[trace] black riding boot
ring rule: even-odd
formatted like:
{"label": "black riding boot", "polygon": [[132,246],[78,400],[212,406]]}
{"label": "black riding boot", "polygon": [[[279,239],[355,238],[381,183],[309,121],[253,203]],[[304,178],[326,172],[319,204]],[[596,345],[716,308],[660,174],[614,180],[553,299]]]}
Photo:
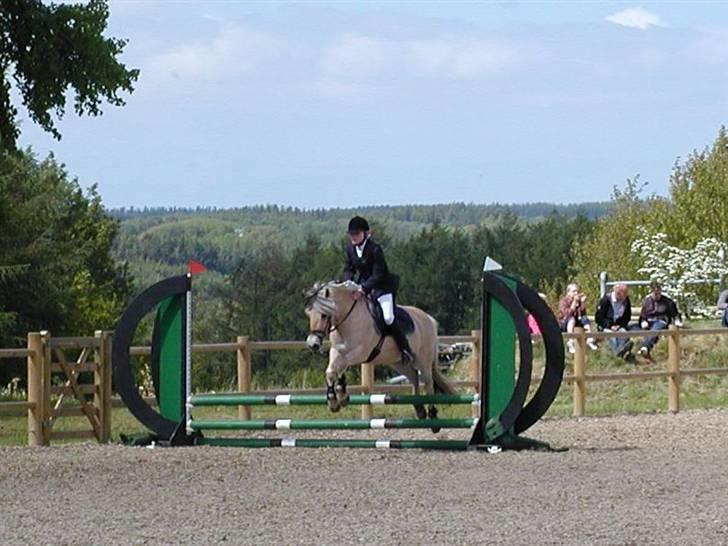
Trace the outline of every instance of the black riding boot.
{"label": "black riding boot", "polygon": [[402,354],[402,364],[409,364],[414,361],[414,355],[407,339],[406,335],[402,331],[395,321],[393,324],[389,325],[389,332],[397,344]]}

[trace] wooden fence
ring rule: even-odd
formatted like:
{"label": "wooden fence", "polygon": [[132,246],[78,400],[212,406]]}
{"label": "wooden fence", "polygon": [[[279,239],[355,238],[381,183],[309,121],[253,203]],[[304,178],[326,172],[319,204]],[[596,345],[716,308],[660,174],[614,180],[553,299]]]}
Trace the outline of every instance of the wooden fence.
{"label": "wooden fence", "polygon": [[[27,358],[28,397],[26,402],[0,402],[0,415],[28,415],[28,445],[48,445],[52,439],[71,438],[95,438],[101,442],[109,441],[111,421],[111,332],[96,332],[95,337],[71,338],[52,338],[48,332],[28,334],[28,348],[0,349],[0,358]],[[701,369],[681,367],[680,339],[687,336],[728,335],[727,328],[695,329],[677,329],[673,326],[666,330],[651,332],[640,331],[591,333],[588,337],[603,340],[614,337],[633,337],[649,335],[667,337],[668,353],[665,370],[647,371],[634,370],[620,373],[587,373],[587,336],[581,328],[562,337],[574,340],[573,373],[564,375],[564,383],[571,383],[573,394],[573,416],[586,415],[587,384],[592,382],[667,379],[667,409],[673,412],[679,412],[681,380],[687,376],[728,374],[728,366]],[[239,391],[261,393],[266,391],[251,391],[252,383],[251,356],[255,351],[303,350],[307,348],[304,341],[253,341],[244,335],[229,343],[193,344],[192,353],[235,352],[237,359],[237,382]],[[479,371],[480,345],[479,331],[473,331],[470,336],[441,336],[440,343],[473,343],[474,349],[468,366],[470,380],[453,382],[457,387],[477,390],[480,384]],[[361,368],[361,384],[348,386],[351,393],[396,392],[408,389],[408,385],[374,385],[374,366],[365,364]],[[88,431],[53,431],[53,424],[60,416],[85,416],[92,426]],[[78,383],[79,373],[93,372],[93,383],[85,385]],[[151,347],[132,347],[131,355],[150,355]],[[280,389],[275,392],[295,393],[318,392],[322,389]],[[251,419],[251,407],[241,406],[238,413],[241,419]],[[362,418],[371,419],[371,406],[362,406]],[[68,350],[80,351],[74,359],[67,356]],[[541,378],[535,377],[532,384],[538,384]],[[75,400],[73,405],[64,404],[70,400]],[[52,396],[56,402],[51,409]]]}
{"label": "wooden fence", "polygon": [[[23,402],[0,402],[0,416],[19,412],[27,412],[28,422],[28,445],[49,445],[51,440],[95,438],[98,442],[106,442],[110,439],[111,421],[111,332],[97,331],[95,337],[52,338],[49,332],[28,333],[26,349],[0,349],[0,358],[12,358],[25,357],[27,361],[27,400]],[[84,416],[90,425],[89,429],[58,431],[53,428],[60,417]],[[91,380],[90,384],[82,380],[90,374]]]}
{"label": "wooden fence", "polygon": [[[698,368],[685,369],[681,367],[680,348],[680,339],[687,336],[728,335],[728,328],[680,329],[671,324],[667,330],[650,331],[608,332],[587,333],[581,328],[576,328],[574,334],[563,334],[564,339],[573,339],[575,343],[575,351],[573,361],[573,374],[564,376],[564,381],[572,383],[573,393],[573,415],[579,417],[585,415],[586,401],[586,384],[590,382],[624,380],[667,379],[667,402],[668,410],[677,413],[680,408],[680,398],[681,378],[689,376],[706,375],[728,375],[728,367]],[[633,371],[621,373],[587,374],[587,337],[602,340],[613,338],[623,338],[644,337],[648,336],[667,337],[668,353],[665,371]]]}

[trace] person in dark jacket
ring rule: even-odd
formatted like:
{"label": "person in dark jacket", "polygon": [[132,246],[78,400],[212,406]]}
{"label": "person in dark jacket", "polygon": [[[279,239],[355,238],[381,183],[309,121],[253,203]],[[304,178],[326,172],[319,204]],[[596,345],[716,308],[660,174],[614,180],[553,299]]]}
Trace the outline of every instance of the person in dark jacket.
{"label": "person in dark jacket", "polygon": [[[656,281],[650,282],[650,293],[645,299],[642,304],[639,321],[640,321],[640,327],[644,330],[658,330],[665,329],[671,324],[681,325],[680,316],[676,305],[674,301],[662,293],[661,285]],[[646,357],[650,357],[652,350],[658,339],[657,335],[645,338],[639,350],[639,354]]]}
{"label": "person in dark jacket", "polygon": [[718,310],[722,312],[721,326],[728,327],[728,288],[720,292],[717,302],[716,306]]}
{"label": "person in dark jacket", "polygon": [[[629,323],[631,315],[631,304],[629,296],[629,289],[627,285],[621,283],[615,285],[610,293],[603,296],[598,303],[595,315],[595,321],[599,330],[604,331],[623,332],[629,330]],[[633,343],[629,338],[608,338],[608,343],[616,356],[629,360],[634,356],[630,353],[633,347]]]}
{"label": "person in dark jacket", "polygon": [[375,240],[370,237],[370,228],[367,220],[359,216],[355,216],[349,221],[348,228],[349,241],[346,246],[346,257],[343,273],[344,280],[351,280],[360,285],[360,290],[354,293],[354,298],[358,300],[367,297],[378,302],[382,310],[384,320],[388,327],[388,334],[392,336],[398,345],[402,354],[402,362],[406,364],[413,361],[414,357],[406,336],[394,319],[395,297],[399,281],[398,276],[389,271],[382,248]]}

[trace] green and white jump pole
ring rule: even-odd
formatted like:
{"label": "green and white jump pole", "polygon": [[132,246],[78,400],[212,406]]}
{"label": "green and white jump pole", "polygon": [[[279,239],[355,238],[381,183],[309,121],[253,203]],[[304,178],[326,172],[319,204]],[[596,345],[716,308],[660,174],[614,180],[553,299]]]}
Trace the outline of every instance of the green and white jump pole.
{"label": "green and white jump pole", "polygon": [[[116,327],[113,349],[113,365],[116,388],[129,409],[153,434],[152,439],[163,445],[208,445],[254,447],[343,447],[405,449],[488,450],[537,448],[548,449],[547,444],[519,436],[545,413],[557,394],[564,373],[564,354],[560,330],[553,314],[537,293],[513,277],[502,273],[499,264],[487,257],[482,271],[481,334],[481,394],[433,395],[383,394],[351,395],[349,404],[389,405],[394,404],[479,404],[479,416],[475,419],[433,419],[307,420],[285,419],[253,420],[195,420],[191,415],[191,408],[204,406],[273,405],[326,405],[326,395],[290,394],[266,395],[235,393],[191,395],[191,296],[192,270],[186,275],[166,279],[147,289],[129,305]],[[217,430],[353,430],[394,428],[465,428],[473,430],[470,440],[399,440],[311,439],[206,437],[202,431]],[[152,342],[152,374],[159,407],[159,413],[145,403],[139,394],[131,371],[129,350],[134,331],[141,318],[156,308],[157,312]],[[531,399],[526,403],[531,378],[532,358],[531,337],[526,324],[526,312],[530,313],[539,325],[544,341],[546,363],[543,378]],[[518,373],[515,379],[516,346],[518,351]]]}

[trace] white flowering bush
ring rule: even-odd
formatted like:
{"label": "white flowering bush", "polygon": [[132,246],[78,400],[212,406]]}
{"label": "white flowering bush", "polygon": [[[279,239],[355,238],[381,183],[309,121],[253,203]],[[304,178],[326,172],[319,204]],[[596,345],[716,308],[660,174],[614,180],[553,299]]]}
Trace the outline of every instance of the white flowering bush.
{"label": "white flowering bush", "polygon": [[640,254],[644,260],[644,266],[637,270],[650,279],[659,281],[665,293],[676,301],[681,312],[687,317],[712,317],[715,313],[713,302],[707,303],[699,298],[696,288],[700,285],[700,281],[720,279],[728,274],[728,266],[725,260],[726,244],[715,238],[708,238],[698,241],[693,249],[681,249],[667,243],[667,235],[663,233],[649,234],[645,228],[640,228],[640,237],[631,244],[631,252]]}

